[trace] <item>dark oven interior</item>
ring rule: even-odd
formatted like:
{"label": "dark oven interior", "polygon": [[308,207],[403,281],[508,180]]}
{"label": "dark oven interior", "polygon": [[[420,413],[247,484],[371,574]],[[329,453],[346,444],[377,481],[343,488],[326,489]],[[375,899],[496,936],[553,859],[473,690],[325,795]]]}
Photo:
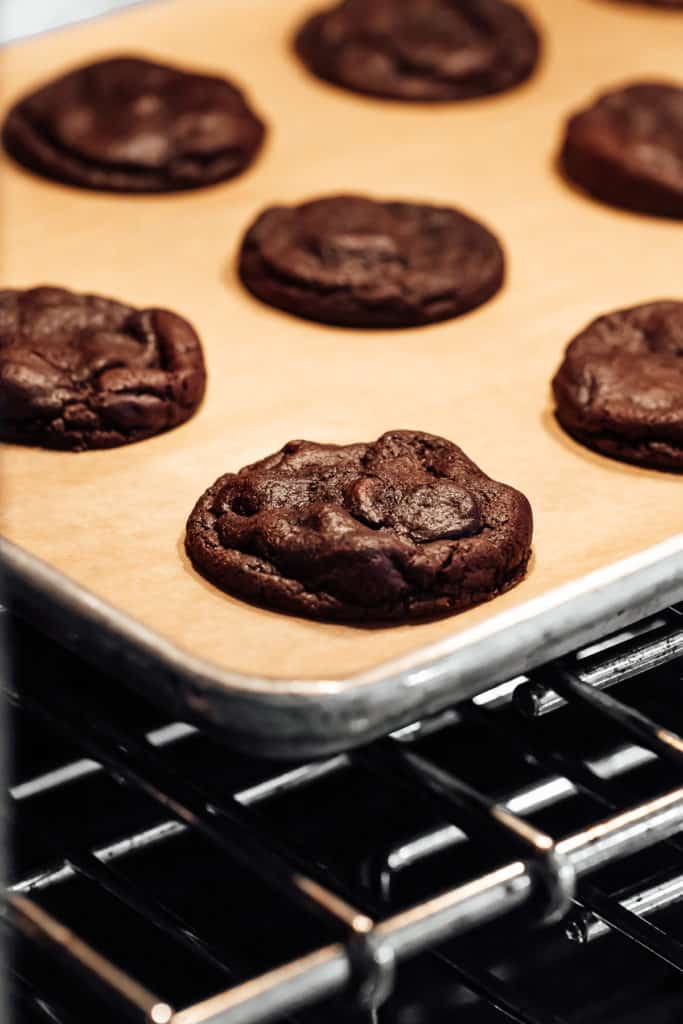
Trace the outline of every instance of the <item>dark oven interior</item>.
{"label": "dark oven interior", "polygon": [[450,1019],[470,1024],[672,1024],[683,1020],[683,910],[681,764],[683,760],[683,613],[679,606],[641,623],[636,629],[500,687],[363,749],[310,764],[275,763],[233,752],[214,737],[169,718],[123,686],[5,614],[10,659],[6,686],[12,750],[8,809],[11,837],[10,887],[4,915],[12,1021],[48,1024],[138,1021],[184,1024],[371,1018],[383,1024],[425,1024]]}

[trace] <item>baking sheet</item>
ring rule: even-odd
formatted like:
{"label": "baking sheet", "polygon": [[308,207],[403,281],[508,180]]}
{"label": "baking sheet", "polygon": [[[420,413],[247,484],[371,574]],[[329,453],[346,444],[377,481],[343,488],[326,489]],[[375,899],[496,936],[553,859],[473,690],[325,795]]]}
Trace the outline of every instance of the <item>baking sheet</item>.
{"label": "baking sheet", "polygon": [[[499,613],[516,613],[524,603],[679,534],[683,525],[682,478],[623,465],[591,453],[565,436],[554,422],[548,384],[568,340],[593,317],[612,308],[657,298],[682,297],[683,225],[608,209],[585,198],[560,179],[553,166],[564,116],[600,89],[635,77],[680,78],[683,16],[587,0],[525,0],[545,36],[545,59],[533,81],[509,94],[462,104],[409,106],[354,96],[317,81],[301,68],[287,45],[293,29],[315,5],[308,0],[181,0],[155,4],[2,50],[3,109],[26,89],[76,64],[120,51],[230,75],[242,84],[271,128],[265,150],[250,173],[210,190],[171,196],[135,197],[91,194],[39,180],[2,157],[2,279],[7,287],[49,283],[109,295],[140,306],[170,306],[193,321],[203,339],[209,371],[208,395],[198,415],[181,429],[134,446],[79,455],[3,447],[2,534],[178,650],[220,671],[291,680],[343,679],[491,621]],[[391,428],[417,428],[452,438],[491,475],[522,489],[536,513],[535,552],[527,580],[499,600],[438,623],[379,629],[324,625],[255,608],[216,591],[192,570],[183,551],[184,522],[197,497],[217,476],[273,451],[293,437],[343,443],[371,439]],[[353,190],[384,198],[406,198],[460,206],[493,227],[506,248],[509,264],[507,285],[496,299],[460,320],[405,331],[361,331],[310,324],[266,307],[245,293],[235,275],[235,258],[242,232],[264,205]]]}

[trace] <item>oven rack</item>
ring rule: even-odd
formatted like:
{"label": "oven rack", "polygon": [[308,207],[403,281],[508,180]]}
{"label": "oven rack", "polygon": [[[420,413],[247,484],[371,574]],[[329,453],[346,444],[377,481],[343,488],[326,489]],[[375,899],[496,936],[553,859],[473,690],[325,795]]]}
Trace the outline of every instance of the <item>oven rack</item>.
{"label": "oven rack", "polygon": [[[620,899],[583,880],[590,873],[664,840],[683,848],[676,836],[683,824],[683,739],[663,723],[653,721],[606,692],[613,685],[674,661],[683,655],[683,608],[679,605],[647,620],[631,632],[544,666],[528,679],[513,679],[431,720],[415,724],[357,751],[282,771],[225,799],[204,778],[182,778],[169,767],[163,751],[196,730],[177,722],[148,733],[114,726],[67,687],[47,690],[37,683],[8,692],[9,702],[78,749],[81,759],[12,788],[9,799],[15,804],[91,773],[106,771],[122,785],[144,793],[169,815],[167,820],[104,847],[70,851],[63,860],[9,886],[5,901],[5,923],[119,1005],[126,1019],[154,1024],[246,1024],[280,1018],[335,993],[345,992],[350,1011],[373,1015],[390,991],[401,961],[522,906],[536,922],[565,918],[568,936],[577,942],[593,942],[612,929],[683,973],[683,945],[647,920],[649,915],[683,897],[681,876],[665,876]],[[98,953],[39,905],[39,893],[77,875],[90,879],[184,947],[186,954],[218,965],[230,981],[229,963],[178,915],[129,885],[117,872],[115,862],[136,851],[169,841],[190,829],[200,834],[230,861],[243,865],[295,906],[323,922],[335,939],[308,954],[186,1007],[175,1008]],[[430,802],[446,824],[369,857],[364,883],[350,891],[320,865],[306,860],[250,810],[257,804],[340,771],[352,763],[359,764],[383,785],[399,786]],[[413,750],[414,740],[469,719],[485,726],[493,744],[510,744],[548,774],[543,781],[495,802]],[[500,851],[501,867],[388,916],[385,911],[394,880],[403,869],[459,843],[481,841],[482,835]],[[610,755],[591,762],[546,748],[536,737],[535,719],[555,711],[566,702],[616,728],[623,742]],[[605,810],[601,820],[556,842],[524,817],[578,793],[587,794]],[[493,973],[463,974],[468,985],[519,1024],[557,1024],[557,1019],[523,1003]],[[673,787],[644,802],[633,802],[625,782],[630,770],[657,760],[669,766]],[[44,1009],[46,1022],[75,1024],[22,977],[13,979],[27,1000]],[[514,735],[497,723],[496,708],[512,700],[519,712]]]}

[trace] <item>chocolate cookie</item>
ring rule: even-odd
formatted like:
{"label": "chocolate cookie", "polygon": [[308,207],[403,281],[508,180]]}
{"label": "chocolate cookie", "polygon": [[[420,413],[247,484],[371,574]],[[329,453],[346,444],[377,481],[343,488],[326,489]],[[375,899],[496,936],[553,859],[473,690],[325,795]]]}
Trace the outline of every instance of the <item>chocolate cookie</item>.
{"label": "chocolate cookie", "polygon": [[23,290],[0,290],[0,440],[63,449],[80,450],[119,446],[166,431],[191,417],[202,399],[205,385],[205,371],[200,341],[189,323],[172,312],[156,309],[137,310],[110,299],[73,293],[59,288],[45,287]]}
{"label": "chocolate cookie", "polygon": [[608,203],[645,213],[673,217],[683,217],[683,89],[664,83],[639,83],[604,94],[595,103],[569,120],[561,160],[566,173],[573,181],[595,197]]}
{"label": "chocolate cookie", "polygon": [[504,257],[497,239],[481,224],[453,209],[403,202],[379,202],[356,196],[333,196],[294,207],[272,207],[261,214],[244,238],[240,259],[240,273],[245,286],[262,301],[302,317],[333,324],[363,327],[389,327],[416,326],[457,316],[485,302],[500,289],[504,275]]}
{"label": "chocolate cookie", "polygon": [[224,79],[201,75],[131,57],[118,57],[82,67],[55,80],[18,102],[10,111],[3,129],[4,146],[20,163],[42,175],[80,187],[121,192],[163,192],[203,187],[239,174],[252,162],[261,144],[265,128],[236,87]]}
{"label": "chocolate cookie", "polygon": [[199,499],[187,523],[186,549],[196,569],[219,587],[234,595],[277,609],[318,619],[370,623],[396,622],[457,612],[500,594],[522,580],[530,555],[532,516],[528,500],[515,489],[490,479],[455,444],[434,435],[410,431],[391,431],[372,443],[340,446],[293,440],[277,453],[237,472],[224,475]]}
{"label": "chocolate cookie", "polygon": [[598,318],[570,343],[563,362],[553,381],[557,419],[569,433],[586,446],[614,458],[654,468],[683,471],[683,302],[661,301],[622,310]]}
{"label": "chocolate cookie", "polygon": [[539,38],[531,22],[519,8],[501,0],[345,0],[337,6],[313,16],[303,25],[296,38],[296,50],[305,64],[320,78],[357,92],[407,101],[438,101],[461,100],[507,90],[529,77],[538,61]]}

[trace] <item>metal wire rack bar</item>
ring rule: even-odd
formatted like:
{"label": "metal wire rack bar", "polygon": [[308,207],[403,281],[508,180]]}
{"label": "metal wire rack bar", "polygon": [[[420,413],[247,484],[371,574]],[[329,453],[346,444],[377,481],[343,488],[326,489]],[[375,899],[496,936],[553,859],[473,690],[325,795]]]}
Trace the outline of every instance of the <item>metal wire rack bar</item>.
{"label": "metal wire rack bar", "polygon": [[[594,761],[584,761],[559,754],[542,743],[539,737],[521,720],[516,723],[514,732],[499,726],[488,708],[472,704],[460,709],[463,716],[486,725],[501,742],[532,759],[537,766],[554,773],[541,782],[502,799],[501,804],[517,815],[533,814],[581,792],[589,796],[608,811],[614,811],[628,803],[628,791],[620,786],[620,780],[630,772],[656,760],[656,753],[639,746],[625,746],[617,748],[610,754]],[[456,826],[451,825],[418,835],[374,858],[368,870],[380,879],[414,865],[424,858],[467,841],[467,834]],[[670,839],[680,850],[683,846],[680,840]]]}
{"label": "metal wire rack bar", "polygon": [[[413,955],[422,949],[463,932],[525,902],[532,892],[533,883],[520,860],[387,919],[377,925],[377,930],[390,941],[398,960]],[[282,1013],[341,989],[348,983],[350,972],[341,947],[332,946],[228,991],[175,1016],[173,1024],[244,1024],[272,1019]],[[619,857],[634,853],[679,830],[683,825],[683,792],[681,788],[569,837],[557,844],[558,852],[569,857],[578,874],[583,875]]]}
{"label": "metal wire rack bar", "polygon": [[[652,880],[642,888],[628,894],[615,894],[623,908],[642,918],[673,907],[683,901],[683,874],[672,875],[667,871],[660,879]],[[591,911],[582,910],[569,918],[566,925],[567,936],[570,940],[586,945],[611,933],[610,926],[601,918]]]}
{"label": "metal wire rack bar", "polygon": [[[567,662],[579,680],[598,690],[606,689],[657,668],[683,655],[683,632],[681,628],[681,608],[675,606],[667,610],[654,620],[658,625],[621,643],[616,651],[610,649],[585,657],[580,652]],[[535,673],[533,679],[517,688],[515,697],[520,707],[528,714],[535,717],[544,715],[565,705],[566,701],[561,694],[552,688],[552,680],[541,678]]]}
{"label": "metal wire rack bar", "polygon": [[580,888],[579,894],[573,902],[585,912],[596,917],[612,930],[635,942],[670,966],[683,973],[683,947],[675,938],[671,937],[641,916],[637,915],[630,909],[612,898],[607,896],[595,887],[584,883]]}
{"label": "metal wire rack bar", "polygon": [[[72,876],[78,875],[94,883],[151,924],[159,931],[170,936],[192,954],[201,959],[228,979],[234,980],[234,972],[226,961],[226,950],[214,947],[201,936],[178,914],[159,902],[123,876],[112,866],[104,863],[92,853],[71,849],[67,851],[66,864],[71,868]],[[32,825],[31,830],[35,838],[39,839],[42,848],[50,849],[52,842],[49,835]],[[13,895],[22,895],[14,888]]]}
{"label": "metal wire rack bar", "polygon": [[115,996],[129,1017],[150,1024],[169,1024],[174,1014],[168,1004],[131,978],[31,900],[20,895],[10,894],[8,900],[12,923],[29,938],[45,945],[56,958],[63,961],[70,967],[78,966],[80,975],[90,985],[102,988],[110,998]]}
{"label": "metal wire rack bar", "polygon": [[485,830],[496,844],[523,857],[528,862],[525,868],[536,876],[537,887],[543,890],[544,916],[550,918],[567,910],[574,889],[575,881],[572,867],[559,856],[551,838],[516,815],[505,806],[488,799],[463,782],[412,753],[401,751],[395,741],[388,740],[378,742],[356,754],[356,758],[374,773],[379,773],[391,782],[396,781],[430,800],[438,811],[448,820],[460,818]]}
{"label": "metal wire rack bar", "polygon": [[[365,1005],[376,1006],[388,991],[395,962],[536,899],[543,888],[538,862],[545,863],[545,883],[562,902],[571,897],[571,876],[582,878],[599,867],[675,835],[683,826],[683,787],[609,816],[602,822],[555,843],[518,817],[581,790],[590,792],[608,809],[618,806],[611,792],[600,789],[628,771],[663,756],[678,767],[680,738],[601,692],[585,697],[586,684],[563,667],[563,698],[595,708],[594,696],[600,697],[598,712],[612,721],[625,737],[648,746],[623,746],[598,763],[573,765],[542,750],[536,761],[558,771],[545,781],[496,803],[409,751],[410,729],[361,751],[283,773],[226,801],[216,802],[202,786],[187,786],[162,762],[153,747],[176,741],[172,731],[157,743],[123,734],[100,722],[79,723],[78,709],[61,695],[57,704],[25,694],[12,699],[83,750],[88,773],[100,765],[169,809],[175,820],[108,847],[85,854],[74,853],[58,868],[17,884],[7,897],[9,917],[14,926],[39,937],[52,953],[122,996],[127,1009],[152,1024],[246,1024],[266,1021],[350,986],[370,993]],[[248,840],[250,866],[261,879],[289,894],[293,880],[311,903],[335,924],[340,940],[177,1013],[110,964],[47,915],[25,893],[79,873],[91,878],[172,937],[184,928],[184,922],[130,888],[104,863],[148,843],[159,842],[188,829],[198,830],[234,858],[232,828]],[[391,872],[452,843],[465,841],[473,824],[494,831],[496,841],[514,857],[502,868],[375,922],[361,899],[354,900],[362,909],[351,907],[343,888],[326,874],[320,875],[247,814],[249,804],[339,770],[358,759],[375,774],[429,791],[449,825],[398,850],[389,864]],[[582,882],[575,901],[582,911],[616,929],[680,970],[680,946],[624,905]],[[544,1024],[552,1018],[520,1005],[495,979],[456,964],[464,981],[521,1024]],[[663,636],[654,630],[648,639],[638,638],[640,672],[652,667],[652,660],[642,654],[645,644],[660,650]],[[184,936],[188,951],[223,962],[222,951],[205,948],[200,937]],[[491,718],[480,701],[462,711]],[[33,793],[60,783],[44,779]],[[447,717],[448,725],[460,717],[460,709]],[[19,790],[14,799],[26,799],[29,789]],[[355,948],[348,931],[362,936]],[[669,642],[668,661],[679,650]],[[614,664],[617,654],[612,650],[603,655]],[[525,733],[521,745],[528,751],[529,737]]]}
{"label": "metal wire rack bar", "polygon": [[[246,806],[257,805],[281,794],[301,788],[349,766],[351,759],[348,755],[340,755],[327,761],[313,763],[275,776],[270,779],[236,793],[235,799]],[[518,791],[500,801],[508,810],[517,815],[532,814],[578,794],[580,788],[565,775],[553,774],[542,781]],[[454,824],[421,834],[385,855],[389,871],[396,871],[415,863],[425,857],[468,841],[467,833]],[[94,857],[105,864],[184,834],[190,827],[178,820],[169,820],[91,851]],[[586,762],[586,768],[595,776],[595,785],[617,779],[655,760],[656,754],[637,746],[623,746],[592,762]],[[10,886],[10,891],[27,894],[72,879],[76,872],[68,862],[59,862],[34,875],[16,882]],[[15,799],[24,800],[29,796],[23,785],[9,792]],[[42,777],[30,795],[43,791]],[[616,807],[616,802],[605,800],[605,807]],[[562,760],[563,770],[572,770],[567,761]],[[527,741],[526,750],[531,748]]]}
{"label": "metal wire rack bar", "polygon": [[258,822],[247,817],[248,810],[232,798],[222,797],[220,804],[212,800],[212,794],[201,792],[171,771],[147,743],[99,721],[83,721],[79,708],[61,692],[56,706],[47,698],[39,700],[34,696],[10,694],[10,699],[92,756],[111,774],[149,796],[187,826],[194,829],[221,848],[230,859],[238,862],[302,908],[314,912],[338,931],[371,931],[372,924],[362,912],[348,905],[334,893],[328,892],[320,881],[307,877],[303,863],[292,864],[293,854],[285,855],[274,837],[265,837]]}
{"label": "metal wire rack bar", "polygon": [[596,715],[609,720],[620,727],[631,739],[680,768],[683,764],[683,738],[653,721],[646,716],[632,708],[628,707],[607,693],[595,689],[575,676],[561,661],[557,666],[544,670],[541,677],[558,691],[569,703],[582,705]]}
{"label": "metal wire rack bar", "polygon": [[[352,981],[352,966],[342,944],[333,944],[166,1018],[170,1024],[237,1024],[270,1020],[346,987]],[[423,948],[463,932],[525,902],[533,892],[533,880],[520,860],[384,920],[377,925],[377,931],[389,942],[397,960],[413,955]],[[683,792],[681,788],[568,837],[557,844],[558,854],[569,857],[578,875],[584,875],[616,858],[636,852],[683,828]],[[63,947],[59,935],[47,928],[45,937],[59,955],[71,955],[71,949]],[[11,895],[10,900],[23,899],[19,909],[33,917],[33,902],[24,898]]]}
{"label": "metal wire rack bar", "polygon": [[[629,907],[609,898],[594,887],[588,889],[584,883],[580,888],[578,896],[573,896],[572,901],[585,915],[590,911],[595,915],[599,914],[604,926],[613,928],[677,970],[683,970],[682,948],[680,944],[644,919],[644,915],[635,915]],[[405,851],[391,852],[374,871],[375,880],[385,897],[389,895],[393,870],[421,858],[428,850],[423,838],[421,849],[416,843],[407,858]],[[623,705],[606,695],[596,695],[599,701],[600,713],[612,718],[628,733],[634,732],[631,709],[624,709]],[[611,809],[617,806],[606,794],[600,780],[592,781],[592,770],[582,765],[583,770],[578,781],[582,789]],[[650,748],[659,749],[659,742],[651,743],[651,734],[656,732],[658,741],[660,728],[641,715],[636,715],[637,734],[646,739]],[[535,761],[541,765],[548,757],[539,756],[524,729],[521,740],[506,729],[501,737],[514,747],[534,750]],[[470,705],[464,716],[493,724],[490,712]],[[445,778],[442,772],[436,774],[436,783],[441,794],[445,785],[452,787],[453,783]],[[570,686],[568,699],[583,702],[583,690],[587,684],[580,684],[578,695]],[[424,763],[420,766],[422,778],[435,777],[435,770]],[[584,934],[579,929],[580,918],[574,922],[574,939]],[[452,845],[456,837],[452,833],[448,838],[448,844]],[[570,764],[570,779],[576,765]],[[675,734],[666,732],[676,744]],[[565,892],[567,899],[573,894]]]}

